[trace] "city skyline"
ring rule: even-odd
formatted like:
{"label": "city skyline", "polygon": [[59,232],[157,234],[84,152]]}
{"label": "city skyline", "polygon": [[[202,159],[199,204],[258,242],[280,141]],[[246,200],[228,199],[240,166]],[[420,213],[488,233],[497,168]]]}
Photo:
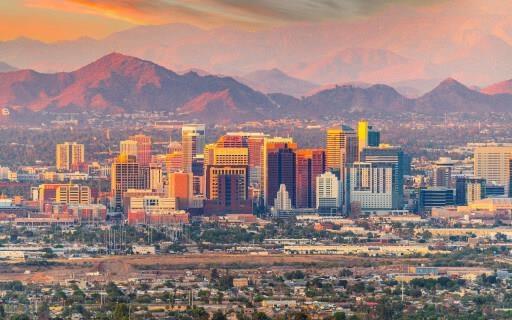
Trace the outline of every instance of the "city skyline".
{"label": "city skyline", "polygon": [[7,0],[0,2],[0,320],[58,320],[62,319],[163,320],[451,320],[512,319],[512,2],[497,0]]}

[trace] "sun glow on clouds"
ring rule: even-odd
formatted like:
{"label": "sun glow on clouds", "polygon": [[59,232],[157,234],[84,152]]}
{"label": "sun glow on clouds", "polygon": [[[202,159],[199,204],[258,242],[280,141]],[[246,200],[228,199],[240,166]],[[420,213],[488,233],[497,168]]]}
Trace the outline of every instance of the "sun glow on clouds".
{"label": "sun glow on clouds", "polygon": [[278,1],[272,0],[25,0],[26,6],[33,7],[48,8],[83,14],[94,14],[127,21],[136,24],[188,23],[205,27],[210,27],[222,25],[237,25],[245,27],[253,27],[270,26],[299,21],[316,21],[337,20],[370,15],[389,6],[404,5],[429,5],[433,3],[444,2],[448,0],[282,0]]}
{"label": "sun glow on clouds", "polygon": [[[494,29],[493,33],[498,34],[508,42],[512,41],[509,22],[505,21],[504,26],[496,26],[495,16],[502,16],[512,11],[512,2],[499,0],[301,0],[11,0],[0,3],[0,40],[23,36],[50,41],[88,36],[100,38],[135,25],[154,25],[172,23],[184,23],[207,29],[226,26],[254,30],[298,23],[332,22],[340,26],[349,21],[362,19],[374,27],[397,28],[407,28],[418,19],[435,20],[445,17],[449,24],[466,24],[468,30],[466,34],[460,36],[462,41],[471,42],[480,29],[488,29],[487,24],[491,24]],[[386,15],[394,15],[390,26],[376,26],[370,22]],[[443,29],[443,24],[435,28]],[[400,21],[406,21],[406,26]]]}

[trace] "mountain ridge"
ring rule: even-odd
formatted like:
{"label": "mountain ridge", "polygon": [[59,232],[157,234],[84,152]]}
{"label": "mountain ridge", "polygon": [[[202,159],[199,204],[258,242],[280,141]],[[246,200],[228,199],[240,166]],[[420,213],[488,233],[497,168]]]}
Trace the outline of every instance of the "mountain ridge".
{"label": "mountain ridge", "polygon": [[165,111],[172,112],[204,93],[222,91],[228,88],[235,107],[250,111],[258,108],[269,109],[274,107],[271,101],[264,95],[229,77],[201,76],[193,72],[181,75],[149,61],[117,53],[111,53],[74,71],[49,74],[44,74],[29,70],[0,74],[0,104],[5,106],[21,105],[31,112],[50,111],[86,111],[121,112],[148,111]]}
{"label": "mountain ridge", "polygon": [[[401,94],[393,87],[383,84],[353,84],[337,85],[299,98],[283,93],[264,94],[230,77],[210,75],[200,75],[193,71],[179,74],[153,62],[114,52],[73,71],[48,74],[27,70],[0,73],[0,106],[9,107],[17,112],[36,113],[44,111],[55,112],[74,112],[131,113],[141,111],[158,112],[163,111],[182,118],[198,119],[206,122],[219,123],[289,117],[299,118],[304,117],[315,118],[347,115],[353,113],[367,114],[413,112],[431,114],[450,112],[511,112],[512,95],[504,93],[492,95],[469,88],[453,78],[446,78],[430,91],[417,98],[410,98]],[[279,71],[271,71],[274,75],[287,75]]]}
{"label": "mountain ridge", "polygon": [[[512,74],[512,64],[510,59],[512,44],[506,36],[498,34],[491,28],[480,34],[472,35],[470,41],[461,41],[460,36],[466,32],[464,25],[450,24],[450,29],[441,36],[434,32],[440,21],[426,20],[419,30],[414,26],[397,30],[390,27],[393,21],[391,17],[368,24],[359,21],[332,23],[306,23],[294,26],[277,26],[273,28],[250,31],[230,27],[203,29],[185,24],[175,24],[140,26],[117,32],[101,39],[81,38],[50,43],[24,38],[0,42],[0,55],[3,61],[14,66],[45,72],[72,71],[99,56],[115,51],[146,59],[173,70],[185,70],[193,67],[206,70],[213,74],[222,74],[240,76],[255,70],[278,68],[291,76],[322,85],[352,81],[392,84],[406,81],[411,83],[423,79],[443,79],[452,74],[464,82],[480,86],[507,78]],[[430,34],[430,38],[418,38],[418,32]],[[430,88],[416,87],[422,92]]]}

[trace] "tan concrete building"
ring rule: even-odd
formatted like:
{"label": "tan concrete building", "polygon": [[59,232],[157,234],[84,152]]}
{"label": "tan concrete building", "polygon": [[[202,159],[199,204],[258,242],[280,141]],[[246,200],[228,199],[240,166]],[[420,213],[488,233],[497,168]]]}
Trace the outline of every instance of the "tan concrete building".
{"label": "tan concrete building", "polygon": [[512,146],[481,146],[474,149],[474,175],[486,179],[488,183],[493,183],[505,186],[505,194],[508,194],[509,186],[509,161],[512,155]]}
{"label": "tan concrete building", "polygon": [[91,203],[91,194],[89,186],[84,186],[76,184],[70,184],[68,185],[61,185],[57,187],[56,194],[56,200],[55,202],[60,204],[77,205],[82,204],[82,205]]}
{"label": "tan concrete building", "polygon": [[67,171],[71,170],[75,166],[85,162],[85,157],[84,144],[79,144],[75,142],[66,142],[61,144],[57,144],[56,149],[56,166],[57,170]]}

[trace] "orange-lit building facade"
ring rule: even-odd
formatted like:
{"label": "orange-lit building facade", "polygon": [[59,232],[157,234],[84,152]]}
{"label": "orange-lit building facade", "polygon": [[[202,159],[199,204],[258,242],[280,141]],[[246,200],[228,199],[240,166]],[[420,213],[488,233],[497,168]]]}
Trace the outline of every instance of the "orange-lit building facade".
{"label": "orange-lit building facade", "polygon": [[326,168],[325,150],[321,149],[304,149],[296,151],[296,208],[314,208],[316,204],[316,177],[324,173]]}

